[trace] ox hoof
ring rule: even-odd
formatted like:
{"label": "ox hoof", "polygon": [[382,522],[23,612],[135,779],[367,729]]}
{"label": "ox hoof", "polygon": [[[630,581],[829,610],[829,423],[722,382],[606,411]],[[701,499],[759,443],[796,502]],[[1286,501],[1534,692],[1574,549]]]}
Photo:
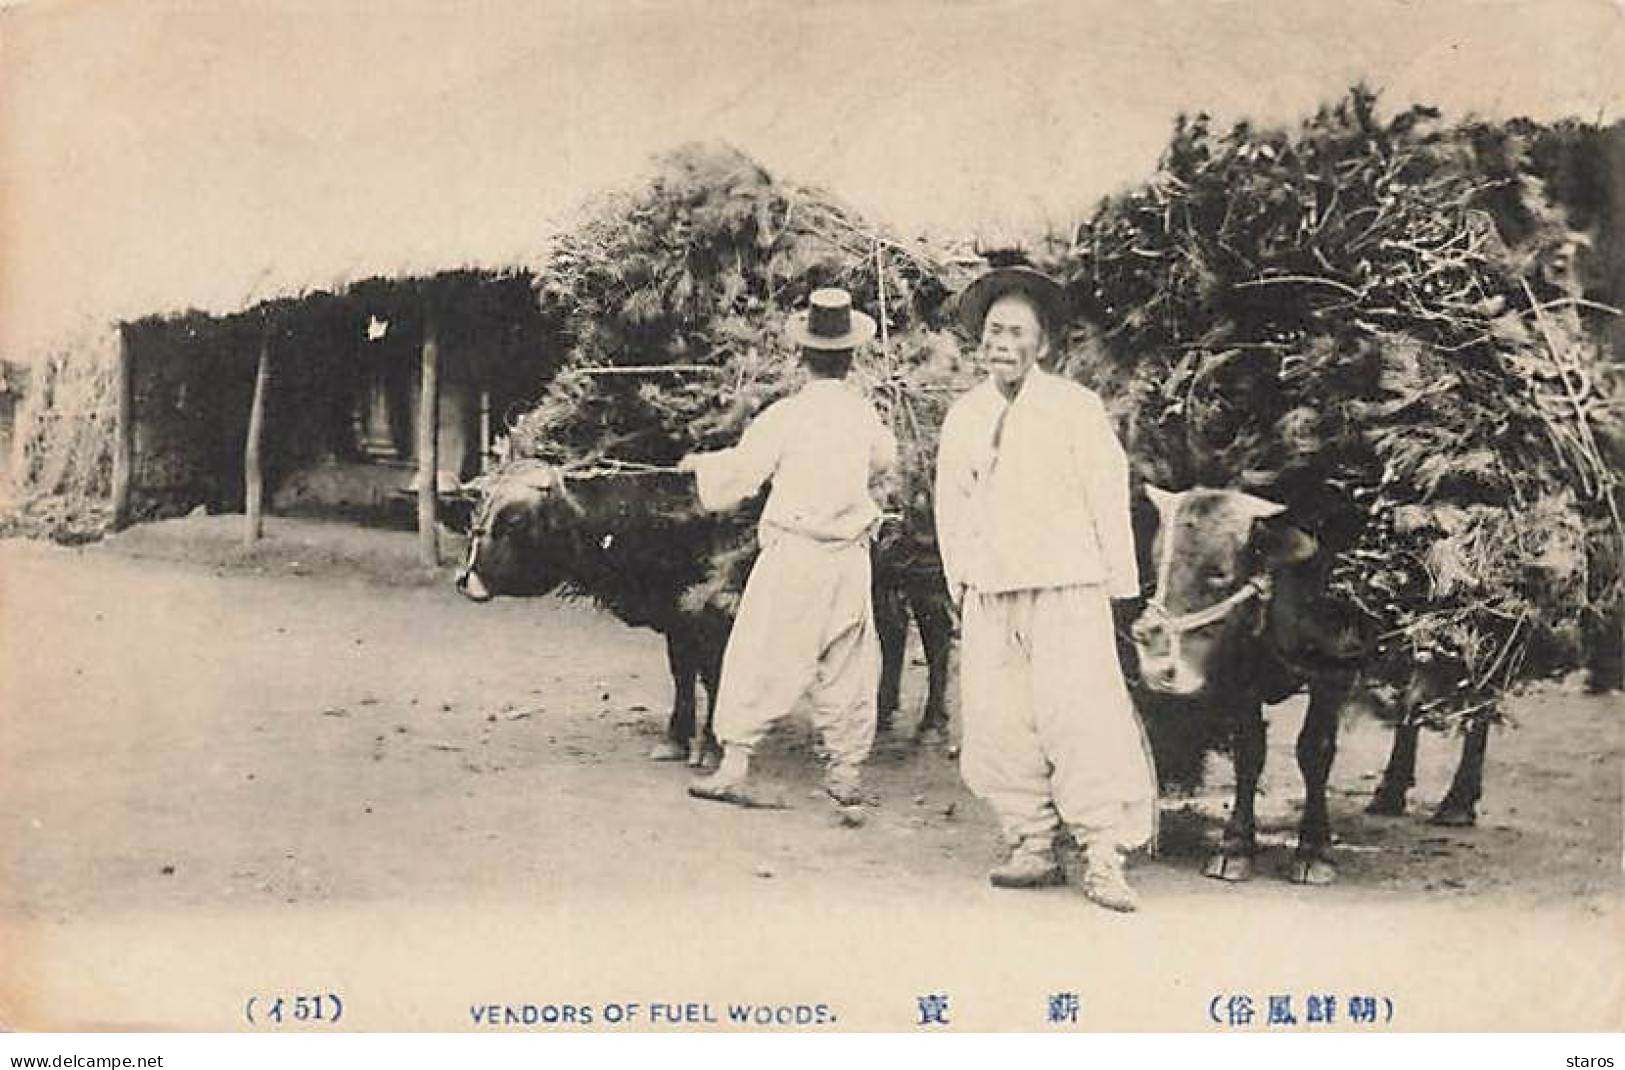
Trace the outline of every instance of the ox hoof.
{"label": "ox hoof", "polygon": [[1337,868],[1327,859],[1316,856],[1296,856],[1293,861],[1290,873],[1291,883],[1320,886],[1329,885],[1337,881]]}
{"label": "ox hoof", "polygon": [[934,723],[920,725],[915,734],[915,743],[920,746],[942,746],[948,744],[950,740],[948,732],[945,726]]}
{"label": "ox hoof", "polygon": [[1429,823],[1438,826],[1464,828],[1476,826],[1476,809],[1472,806],[1461,807],[1441,804],[1429,819]]}
{"label": "ox hoof", "polygon": [[1379,791],[1368,804],[1365,811],[1368,815],[1394,817],[1404,816],[1406,810],[1406,802],[1403,794],[1396,795]]}
{"label": "ox hoof", "polygon": [[649,760],[657,762],[671,762],[686,761],[689,753],[688,748],[678,743],[666,739],[655,745],[651,750],[648,756]]}
{"label": "ox hoof", "polygon": [[1252,859],[1249,855],[1220,853],[1211,856],[1204,869],[1204,875],[1210,878],[1232,882],[1238,882],[1251,879],[1253,864]]}
{"label": "ox hoof", "polygon": [[720,750],[715,747],[696,743],[691,744],[687,752],[687,764],[690,768],[703,771],[714,771],[720,764]]}

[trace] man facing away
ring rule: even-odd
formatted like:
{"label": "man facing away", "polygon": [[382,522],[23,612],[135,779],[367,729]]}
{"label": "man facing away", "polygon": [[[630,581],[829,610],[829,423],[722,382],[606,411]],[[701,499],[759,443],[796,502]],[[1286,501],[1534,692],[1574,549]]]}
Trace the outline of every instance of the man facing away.
{"label": "man facing away", "polygon": [[750,806],[765,804],[749,785],[750,758],[768,728],[810,690],[814,705],[814,722],[828,756],[825,790],[842,808],[861,805],[861,770],[873,744],[880,655],[872,608],[870,544],[882,516],[870,487],[896,470],[896,442],[867,401],[845,381],[855,350],[875,335],[875,320],[852,308],[848,292],[830,287],[813,292],[807,309],[792,318],[787,331],[811,377],[799,392],[768,407],[752,422],[735,448],[685,457],[679,466],[694,473],[701,505],[710,510],[731,508],[772,482],[758,527],[760,552],[747,581],[725,652],[713,728],[724,752],[718,770],[688,788],[695,797]]}
{"label": "man facing away", "polygon": [[1000,887],[1033,887],[1064,882],[1054,838],[1064,822],[1086,854],[1085,894],[1108,909],[1132,911],[1138,902],[1124,875],[1124,854],[1155,839],[1156,778],[1117,658],[1110,599],[1137,596],[1139,583],[1130,519],[1127,463],[1097,394],[1036,366],[1052,350],[1065,322],[1065,295],[1056,282],[1028,267],[1006,267],[987,273],[965,290],[958,311],[991,375],[955,402],[944,422],[939,448],[935,502],[938,537],[950,591],[961,604],[962,773],[968,786],[994,809],[1012,853],[989,877]]}

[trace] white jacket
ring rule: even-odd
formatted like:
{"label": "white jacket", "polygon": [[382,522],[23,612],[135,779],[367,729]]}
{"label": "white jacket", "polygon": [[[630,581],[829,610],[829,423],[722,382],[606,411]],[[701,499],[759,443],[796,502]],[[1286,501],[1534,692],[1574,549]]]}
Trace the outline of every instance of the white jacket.
{"label": "white jacket", "polygon": [[770,405],[749,425],[736,448],[691,456],[701,505],[710,510],[728,509],[757,492],[770,479],[772,488],[759,525],[793,532],[822,542],[849,543],[871,535],[882,514],[870,494],[871,479],[896,467],[897,441],[862,395],[840,380],[813,379],[793,395]]}
{"label": "white jacket", "polygon": [[1139,579],[1131,525],[1127,461],[1098,396],[1087,388],[1034,367],[1013,402],[1008,402],[990,377],[956,401],[945,420],[939,444],[935,506],[938,541],[950,590],[957,595],[961,586],[987,593],[1078,585],[1103,585],[1111,598],[1138,595]]}

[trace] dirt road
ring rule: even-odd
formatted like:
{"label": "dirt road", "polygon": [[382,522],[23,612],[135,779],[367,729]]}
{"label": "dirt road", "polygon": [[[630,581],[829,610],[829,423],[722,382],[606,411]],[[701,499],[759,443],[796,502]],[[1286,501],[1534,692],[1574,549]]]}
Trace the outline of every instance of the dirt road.
{"label": "dirt road", "polygon": [[[824,1007],[835,1028],[913,1028],[920,994],[949,993],[953,1028],[1046,1028],[1046,995],[1078,992],[1081,1029],[1210,1029],[1214,996],[1294,994],[1301,1028],[1307,994],[1372,995],[1393,1001],[1393,1029],[1608,1029],[1625,1025],[1625,913],[1621,909],[1621,701],[1553,689],[1515,702],[1519,727],[1494,735],[1478,829],[1438,830],[1421,818],[1449,781],[1454,741],[1425,740],[1415,816],[1375,820],[1360,812],[1387,751],[1387,732],[1367,720],[1345,725],[1332,787],[1342,883],[1301,889],[1282,880],[1300,791],[1290,748],[1300,707],[1275,711],[1262,811],[1268,850],[1254,882],[1234,887],[1200,877],[1201,856],[1223,816],[1228,765],[1216,761],[1207,795],[1164,803],[1164,854],[1133,869],[1146,905],[1134,918],[1106,915],[1069,888],[1022,894],[986,887],[994,830],[943,752],[885,740],[873,761],[879,804],[863,829],[840,829],[819,801],[804,715],[773,737],[763,771],[788,785],[793,810],[750,813],[688,799],[683,769],[645,761],[671,698],[661,642],[584,606],[546,599],[473,605],[409,568],[410,536],[273,521],[269,547],[252,557],[230,551],[234,528],[212,517],[79,550],[0,542],[0,954],[0,1015],[16,1026],[244,1028],[246,999],[299,988],[343,993],[348,1028],[477,1029],[473,1008],[697,1001],[723,1017],[727,1000]],[[917,709],[924,669],[911,667],[904,708]]]}

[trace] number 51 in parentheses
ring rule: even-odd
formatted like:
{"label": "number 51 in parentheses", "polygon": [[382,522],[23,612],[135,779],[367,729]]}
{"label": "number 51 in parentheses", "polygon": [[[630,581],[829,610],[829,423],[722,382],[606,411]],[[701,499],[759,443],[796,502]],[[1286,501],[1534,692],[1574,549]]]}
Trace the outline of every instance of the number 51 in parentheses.
{"label": "number 51 in parentheses", "polygon": [[251,995],[244,1004],[245,1019],[252,1025],[259,1026],[266,1025],[279,1026],[289,1022],[328,1024],[336,1024],[344,1014],[343,1000],[335,993],[317,993],[313,994],[298,994],[291,997],[281,995],[266,997]]}

